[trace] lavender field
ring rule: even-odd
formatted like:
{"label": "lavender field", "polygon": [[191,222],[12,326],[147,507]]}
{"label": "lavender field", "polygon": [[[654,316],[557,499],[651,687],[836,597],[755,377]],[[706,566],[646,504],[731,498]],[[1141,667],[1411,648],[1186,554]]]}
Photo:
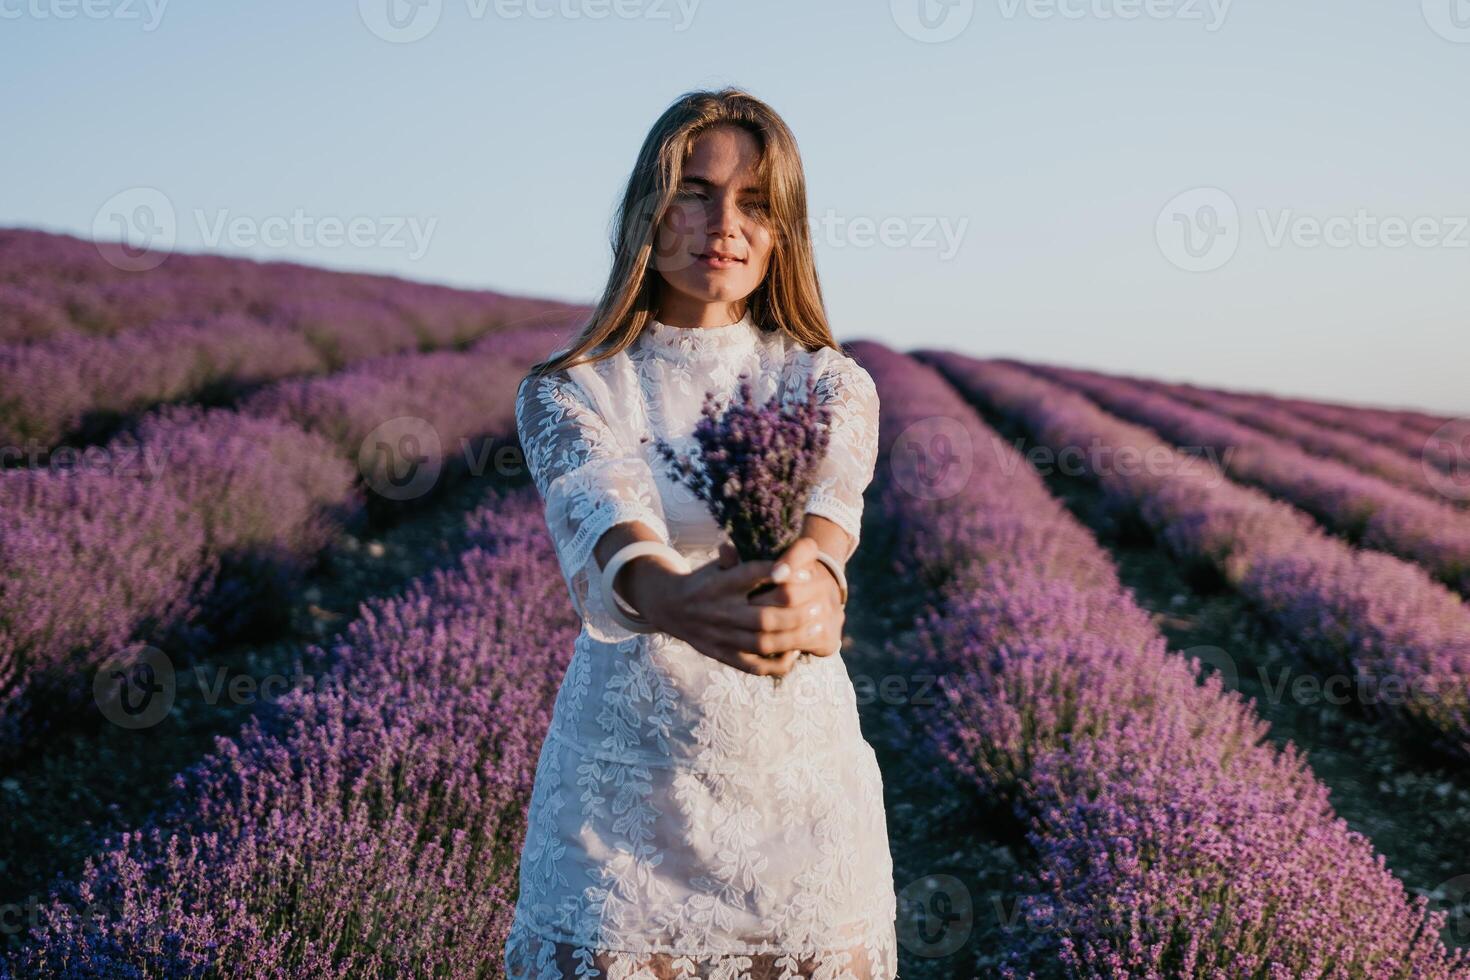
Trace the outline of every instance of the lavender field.
{"label": "lavender field", "polygon": [[[578,625],[515,435],[514,392],[527,369],[577,329],[583,306],[292,265],[179,253],[149,272],[120,271],[89,241],[33,231],[0,231],[0,977],[500,977],[536,760]],[[880,452],[852,577],[844,657],[885,779],[904,977],[1470,978],[1470,449],[1449,417],[1244,392],[843,337],[881,396]]]}

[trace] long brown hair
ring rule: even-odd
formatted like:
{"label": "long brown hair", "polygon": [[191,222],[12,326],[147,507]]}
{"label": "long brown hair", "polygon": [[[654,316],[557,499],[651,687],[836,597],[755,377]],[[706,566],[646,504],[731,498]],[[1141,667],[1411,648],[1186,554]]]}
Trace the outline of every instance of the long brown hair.
{"label": "long brown hair", "polygon": [[614,219],[611,240],[614,261],[605,287],[590,319],[566,351],[535,364],[529,373],[534,376],[585,361],[589,363],[613,356],[631,344],[654,316],[661,279],[651,263],[657,231],[682,179],[683,166],[699,134],[717,125],[741,126],[754,136],[762,155],[756,172],[767,196],[773,248],[765,277],[748,298],[748,313],[761,328],[783,330],[810,350],[824,345],[839,349],[827,323],[810,241],[804,174],[795,138],[781,117],[770,106],[739,88],[729,87],[718,90],[697,90],[683,94],[664,111],[645,138]]}

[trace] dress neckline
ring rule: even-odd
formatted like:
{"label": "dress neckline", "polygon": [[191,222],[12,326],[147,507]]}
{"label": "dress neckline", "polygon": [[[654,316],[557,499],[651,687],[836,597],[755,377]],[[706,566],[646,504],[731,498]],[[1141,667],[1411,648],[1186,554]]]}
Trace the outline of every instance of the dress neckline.
{"label": "dress neckline", "polygon": [[646,349],[666,357],[682,359],[710,356],[725,356],[754,348],[758,331],[749,310],[741,319],[731,324],[708,327],[676,327],[651,318],[639,335],[639,343]]}

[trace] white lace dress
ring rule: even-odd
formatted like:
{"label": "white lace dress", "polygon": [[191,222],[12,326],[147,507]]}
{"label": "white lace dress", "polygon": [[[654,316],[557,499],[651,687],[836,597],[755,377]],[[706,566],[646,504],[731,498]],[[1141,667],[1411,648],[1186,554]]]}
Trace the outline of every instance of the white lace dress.
{"label": "white lace dress", "polygon": [[517,397],[518,429],[575,608],[583,621],[539,758],[520,866],[520,893],[504,956],[511,978],[843,978],[889,980],[896,975],[895,900],[880,771],[859,726],[854,689],[841,654],[802,658],[779,686],[716,661],[666,633],[630,634],[607,615],[596,586],[593,546],[603,531],[637,518],[697,566],[715,559],[722,533],[700,500],[669,478],[650,437],[658,434],[686,453],[707,390],[727,400],[747,373],[758,399],[797,400],[811,377],[832,413],[830,448],[806,509],[839,523],[855,540],[877,453],[878,401],[872,378],[855,361],[830,347],[811,352],[779,331],[764,331],[747,318],[716,328],[678,328],[653,320],[629,348],[612,358],[523,382]]}

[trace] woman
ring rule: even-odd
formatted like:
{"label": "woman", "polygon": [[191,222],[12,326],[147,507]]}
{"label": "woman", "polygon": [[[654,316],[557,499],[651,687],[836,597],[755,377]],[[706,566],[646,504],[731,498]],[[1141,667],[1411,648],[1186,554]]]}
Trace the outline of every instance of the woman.
{"label": "woman", "polygon": [[[854,690],[840,656],[846,562],[857,547],[864,490],[872,478],[877,453],[878,401],[871,377],[838,348],[826,324],[808,236],[804,180],[794,137],[770,107],[738,89],[685,94],[660,117],[643,146],[620,208],[611,278],[589,324],[569,348],[532,369],[517,393],[517,425],[573,602],[583,621],[538,764],[520,867],[520,892],[504,959],[510,978],[818,977],[881,980],[895,976],[894,894],[879,769],[859,729]],[[778,560],[740,562],[701,501],[671,479],[655,450],[658,435],[685,453],[707,391],[725,403],[744,374],[760,400],[803,398],[811,380],[832,413],[830,447],[807,502],[801,536]],[[750,599],[752,588],[769,580],[777,586]]]}

